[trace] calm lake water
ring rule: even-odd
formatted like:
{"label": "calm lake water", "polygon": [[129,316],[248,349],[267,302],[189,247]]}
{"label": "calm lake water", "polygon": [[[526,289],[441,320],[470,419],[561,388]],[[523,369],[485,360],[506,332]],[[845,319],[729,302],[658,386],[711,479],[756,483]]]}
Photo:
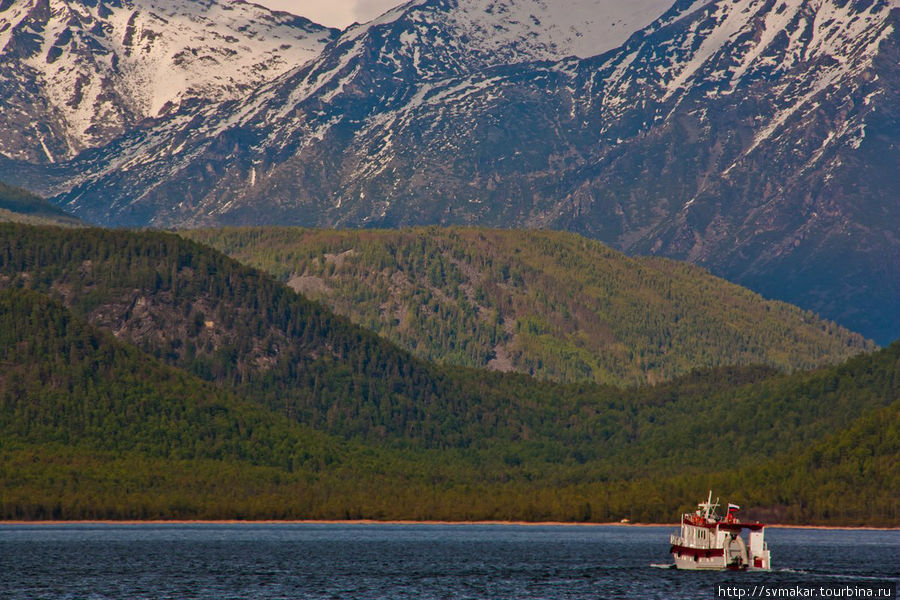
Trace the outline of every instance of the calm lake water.
{"label": "calm lake water", "polygon": [[834,531],[768,528],[766,535],[775,565],[772,573],[701,573],[669,570],[668,537],[675,527],[600,527],[578,526],[296,524],[180,525],[0,525],[0,599],[394,599],[480,599],[715,598],[718,584],[882,582],[897,584],[900,577],[900,531]]}

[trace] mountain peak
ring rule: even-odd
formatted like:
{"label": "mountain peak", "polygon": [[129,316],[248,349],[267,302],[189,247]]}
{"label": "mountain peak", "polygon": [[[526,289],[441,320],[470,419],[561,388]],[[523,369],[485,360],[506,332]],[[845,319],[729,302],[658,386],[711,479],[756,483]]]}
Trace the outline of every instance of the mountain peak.
{"label": "mountain peak", "polygon": [[396,32],[404,48],[420,47],[443,53],[452,48],[480,66],[563,59],[570,56],[586,58],[617,48],[635,32],[651,24],[671,6],[673,0],[632,0],[626,3],[619,0],[570,0],[563,11],[559,6],[545,0],[415,0],[395,8],[369,23],[349,28],[341,37],[345,40],[354,40],[390,25],[403,24]]}
{"label": "mountain peak", "polygon": [[[0,80],[14,106],[0,117],[0,130],[13,133],[0,146],[0,153],[8,157],[38,162],[54,162],[74,156],[81,150],[105,144],[147,117],[156,117],[180,105],[198,100],[235,98],[316,56],[338,32],[286,13],[277,13],[243,1],[226,2],[217,0],[120,0],[109,2],[62,0],[27,0],[9,5],[0,12]],[[31,124],[31,144],[19,139],[28,128],[16,114],[32,113],[37,107],[47,124]]]}

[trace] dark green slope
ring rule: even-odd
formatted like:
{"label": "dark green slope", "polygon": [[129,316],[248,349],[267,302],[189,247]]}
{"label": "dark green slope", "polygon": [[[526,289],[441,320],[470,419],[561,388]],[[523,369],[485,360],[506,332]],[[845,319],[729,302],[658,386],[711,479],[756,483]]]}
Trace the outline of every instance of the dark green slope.
{"label": "dark green slope", "polygon": [[307,300],[260,271],[242,265],[213,250],[171,234],[83,229],[34,228],[0,223],[0,286],[25,287],[52,295],[84,319],[115,334],[160,359],[300,421],[347,435],[376,435],[379,430],[427,442],[431,430],[441,426],[424,407],[443,405],[443,398],[452,398],[442,375],[369,332]]}
{"label": "dark green slope", "polygon": [[897,525],[900,520],[900,470],[897,466],[900,459],[900,400],[888,406],[869,412],[845,429],[823,439],[795,458],[784,461],[772,461],[760,468],[747,470],[746,481],[760,483],[755,489],[745,484],[745,494],[752,506],[762,507],[762,517],[780,521],[865,524]]}
{"label": "dark green slope", "polygon": [[0,222],[18,222],[36,225],[44,224],[49,225],[74,226],[85,225],[81,220],[58,208],[49,202],[23,189],[9,186],[0,181]]}
{"label": "dark green slope", "polygon": [[[767,459],[765,453],[734,459],[732,440],[719,440],[720,452],[672,439],[664,449],[646,433],[653,422],[665,422],[665,409],[737,378],[727,370],[697,374],[627,401],[624,407],[591,405],[612,419],[641,424],[619,439],[596,440],[580,448],[605,447],[597,456],[572,454],[568,444],[526,429],[515,441],[499,440],[470,449],[399,449],[339,441],[256,407],[153,359],[80,321],[60,305],[32,292],[12,289],[0,293],[0,360],[6,369],[0,383],[0,518],[305,518],[605,520],[625,518],[666,522],[696,499],[699,490],[710,486],[766,518],[799,523],[896,524],[900,518],[896,462],[900,448],[900,402],[831,420],[849,424],[805,448],[802,438]],[[840,396],[867,388],[878,397],[900,397],[900,344],[801,381],[790,375],[768,380],[765,371],[742,375],[741,389],[751,390],[755,381],[771,388],[759,397],[805,393],[837,413],[830,391]],[[683,414],[683,421],[661,426],[670,433],[691,421],[709,423],[694,433],[715,440],[726,403],[718,409]],[[749,437],[774,427],[791,432],[793,419],[773,423],[759,415],[759,431],[745,430]],[[657,453],[680,460],[670,464],[656,459]]]}
{"label": "dark green slope", "polygon": [[[670,477],[662,481],[662,489],[683,492],[690,489],[711,488],[748,509],[745,516],[775,523],[788,523],[896,526],[900,523],[900,471],[897,467],[900,453],[900,396],[895,391],[892,404],[867,412],[844,427],[805,447],[770,458],[758,457],[744,468]],[[691,508],[690,502],[685,500],[681,510]]]}
{"label": "dark green slope", "polygon": [[[522,375],[430,366],[301,297],[263,273],[241,265],[208,248],[167,234],[36,228],[0,225],[0,288],[5,288],[0,316],[2,425],[0,444],[0,502],[5,516],[118,517],[178,516],[438,518],[619,519],[667,520],[712,483],[731,498],[756,493],[754,505],[771,507],[793,521],[870,522],[885,518],[867,509],[865,494],[885,498],[884,486],[895,485],[886,469],[898,452],[879,427],[894,418],[900,393],[900,344],[810,373],[780,374],[767,367],[724,367],[694,372],[662,385],[628,389],[582,384],[543,383]],[[848,496],[842,512],[834,512],[827,498]],[[111,332],[139,348],[116,341]],[[827,472],[844,473],[830,482]]]}
{"label": "dark green slope", "polygon": [[475,482],[467,473],[482,459],[423,450],[404,452],[344,441],[297,424],[283,416],[237,398],[223,389],[169,366],[81,320],[58,303],[37,292],[12,288],[0,292],[0,495],[0,518],[57,518],[335,518],[433,516],[422,499],[434,494],[434,482],[446,473],[462,474],[466,484]]}
{"label": "dark green slope", "polygon": [[[327,436],[291,423],[288,419],[237,399],[219,388],[166,365],[80,320],[62,306],[39,293],[10,288],[0,292],[0,491],[0,516],[7,518],[140,518],[234,514],[248,509],[246,494],[279,473],[288,478],[318,471],[342,455],[342,445]],[[296,503],[270,510],[297,511]]]}
{"label": "dark green slope", "polygon": [[[733,466],[756,463],[773,456],[795,456],[803,452],[812,444],[852,425],[860,415],[886,407],[900,398],[900,342],[872,354],[855,357],[843,364],[815,371],[772,377],[739,386],[703,383],[683,393],[676,387],[661,386],[638,393],[650,399],[639,404],[653,406],[642,414],[636,425],[638,443],[626,453],[638,460],[654,459],[673,468],[704,467],[712,460],[713,464]],[[659,451],[666,448],[671,449],[667,456]],[[690,448],[689,453],[678,449]]]}
{"label": "dark green slope", "polygon": [[427,360],[448,364],[524,372],[542,379],[570,382],[583,381],[632,385],[664,381],[698,368],[740,364],[764,364],[790,371],[836,363],[874,346],[862,337],[790,305],[770,301],[694,266],[658,258],[630,258],[597,242],[564,232],[445,228],[422,228],[398,231],[342,231],[287,228],[242,228],[182,232],[186,236],[213,246],[245,263],[267,270],[282,281]]}
{"label": "dark green slope", "polygon": [[[231,394],[161,362],[78,319],[62,306],[43,295],[27,290],[10,289],[0,291],[0,362],[4,367],[0,382],[0,430],[7,441],[78,446],[99,450],[132,451],[168,459],[236,459],[273,466],[291,465],[291,461],[327,438],[321,434],[301,429],[283,417],[234,398]],[[303,444],[307,436],[314,444]]]}
{"label": "dark green slope", "polygon": [[[722,368],[699,372],[656,386],[625,391],[595,386],[553,386],[510,376],[470,381],[470,390],[485,397],[508,396],[518,411],[514,418],[500,421],[497,432],[527,453],[538,445],[561,462],[576,463],[589,462],[613,478],[636,478],[663,473],[692,473],[738,469],[777,457],[793,457],[805,452],[810,445],[851,426],[862,415],[882,409],[900,398],[900,342],[883,350],[851,359],[848,363],[815,371],[785,375],[763,368]],[[553,404],[542,401],[549,396],[558,400]],[[563,442],[556,449],[552,440]],[[485,419],[480,414],[468,417]]]}
{"label": "dark green slope", "polygon": [[[648,449],[661,461],[674,446],[666,440],[680,439],[679,447],[703,445],[727,423],[741,452],[776,452],[775,443],[811,440],[831,427],[840,427],[866,409],[886,403],[883,389],[864,389],[838,410],[818,404],[831,399],[826,390],[798,393],[794,385],[818,374],[785,378],[757,368],[728,368],[698,374],[658,387],[627,390],[611,387],[541,383],[521,375],[432,367],[298,295],[261,272],[238,263],[213,250],[170,234],[96,230],[71,231],[6,225],[0,228],[0,286],[26,286],[55,295],[79,316],[131,342],[160,359],[298,421],[333,433],[395,444],[443,448],[538,440],[542,443],[563,444],[594,458],[609,456],[646,436]],[[683,435],[697,414],[714,415],[719,422],[701,418],[696,440]],[[734,420],[736,410],[751,414],[762,411],[766,418]],[[850,386],[866,386],[851,378]],[[772,434],[763,428],[778,424]]]}

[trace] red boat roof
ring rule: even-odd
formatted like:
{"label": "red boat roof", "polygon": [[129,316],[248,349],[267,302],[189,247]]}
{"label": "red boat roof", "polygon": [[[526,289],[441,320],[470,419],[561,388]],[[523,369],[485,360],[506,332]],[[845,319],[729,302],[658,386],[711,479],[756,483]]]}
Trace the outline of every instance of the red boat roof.
{"label": "red boat roof", "polygon": [[721,521],[711,525],[712,527],[717,526],[721,529],[728,530],[734,530],[739,531],[744,528],[750,529],[752,531],[762,530],[765,526],[765,524],[758,522],[746,522],[746,523],[734,521],[730,522],[726,521]]}
{"label": "red boat roof", "polygon": [[684,522],[690,525],[712,529],[718,528],[731,531],[739,531],[745,528],[754,531],[763,529],[766,525],[760,522],[741,522],[737,520],[730,520],[726,519],[716,520],[710,520],[691,514],[687,514],[683,519]]}

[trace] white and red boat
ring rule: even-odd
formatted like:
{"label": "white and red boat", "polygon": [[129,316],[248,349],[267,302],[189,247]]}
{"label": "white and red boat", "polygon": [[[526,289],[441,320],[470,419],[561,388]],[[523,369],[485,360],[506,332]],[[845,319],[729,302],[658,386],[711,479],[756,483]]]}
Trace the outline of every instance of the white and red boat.
{"label": "white and red boat", "polygon": [[[698,570],[771,570],[770,553],[764,539],[764,524],[759,522],[742,522],[737,517],[738,506],[729,503],[727,514],[723,517],[717,514],[718,499],[713,504],[711,490],[707,501],[699,503],[696,512],[682,514],[680,534],[670,535],[671,548],[677,569]],[[749,531],[749,540],[745,541],[741,534],[745,528]]]}

